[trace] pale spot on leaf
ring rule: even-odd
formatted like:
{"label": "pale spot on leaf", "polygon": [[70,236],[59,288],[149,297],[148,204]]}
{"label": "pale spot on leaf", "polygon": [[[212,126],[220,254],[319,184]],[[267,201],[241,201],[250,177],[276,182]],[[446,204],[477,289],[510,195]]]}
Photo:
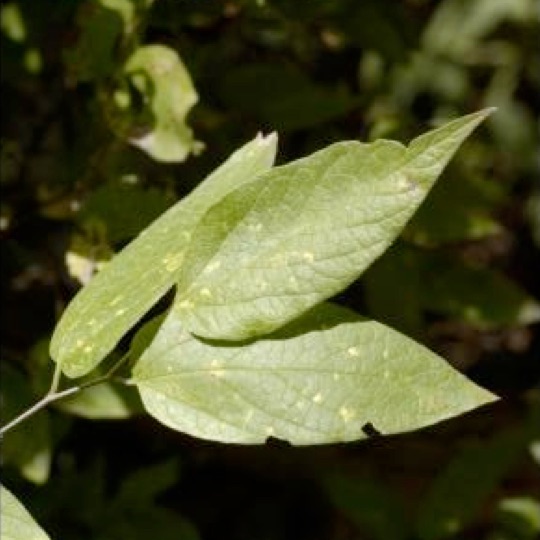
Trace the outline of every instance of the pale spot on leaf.
{"label": "pale spot on leaf", "polygon": [[353,410],[348,408],[344,406],[342,406],[339,410],[339,414],[343,420],[344,422],[348,422],[354,418],[355,414]]}
{"label": "pale spot on leaf", "polygon": [[357,347],[349,347],[347,350],[348,354],[351,356],[356,357],[360,355],[359,351]]}
{"label": "pale spot on leaf", "polygon": [[315,403],[321,403],[323,401],[323,397],[321,393],[317,393],[314,397],[313,395],[312,401]]}
{"label": "pale spot on leaf", "polygon": [[180,267],[183,257],[182,252],[177,254],[167,254],[162,260],[163,264],[165,265],[165,269],[170,272],[174,272]]}
{"label": "pale spot on leaf", "polygon": [[221,264],[221,261],[218,260],[210,262],[206,268],[205,267],[204,273],[208,274],[220,268]]}

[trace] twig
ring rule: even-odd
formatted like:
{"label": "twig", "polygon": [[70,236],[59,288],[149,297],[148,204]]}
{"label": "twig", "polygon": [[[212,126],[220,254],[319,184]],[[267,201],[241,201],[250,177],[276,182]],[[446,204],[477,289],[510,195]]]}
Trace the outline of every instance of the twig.
{"label": "twig", "polygon": [[129,353],[126,353],[103,375],[80,385],[69,388],[59,392],[57,392],[61,376],[60,364],[56,364],[50,388],[45,396],[31,407],[9,422],[0,429],[0,437],[23,421],[35,414],[50,404],[75,394],[81,391],[97,385],[109,380],[112,376],[125,362],[129,356]]}

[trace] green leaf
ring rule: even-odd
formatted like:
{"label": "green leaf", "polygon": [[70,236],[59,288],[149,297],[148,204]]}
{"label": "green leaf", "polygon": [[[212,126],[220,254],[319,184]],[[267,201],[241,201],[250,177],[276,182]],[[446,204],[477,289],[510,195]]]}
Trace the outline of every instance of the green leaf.
{"label": "green leaf", "polygon": [[377,540],[406,540],[411,538],[409,525],[404,515],[403,504],[396,495],[389,487],[382,485],[380,479],[362,478],[353,476],[348,472],[328,475],[323,478],[324,486],[333,504],[350,522],[356,526],[358,533],[368,533],[370,538]]}
{"label": "green leaf", "polygon": [[503,193],[499,186],[490,181],[468,176],[463,173],[455,172],[446,177],[436,185],[427,201],[419,210],[409,224],[404,232],[404,236],[416,243],[426,245],[435,245],[443,243],[479,239],[500,232],[502,227],[491,216],[500,205],[503,200]]}
{"label": "green leaf", "polygon": [[107,508],[102,520],[101,536],[113,540],[145,540],[154,535],[156,530],[160,531],[159,540],[199,540],[199,535],[191,523],[176,512],[161,506],[155,500],[161,493],[175,484],[178,477],[178,465],[176,461],[171,461],[155,464],[133,472],[122,482],[116,495]]}
{"label": "green leaf", "polygon": [[[473,266],[457,259],[455,254],[447,254],[407,247],[396,244],[363,275],[363,283],[370,315],[377,319],[409,334],[418,334],[421,328],[423,312],[436,313],[462,320],[475,327],[483,329],[536,323],[540,318],[540,304],[517,284],[495,269]],[[408,287],[395,287],[405,274]]]}
{"label": "green leaf", "polygon": [[56,328],[51,341],[50,352],[54,360],[61,364],[62,370],[68,377],[80,377],[92,370],[114,347],[119,340],[165,293],[175,282],[194,228],[201,217],[208,209],[234,188],[253,179],[260,173],[270,168],[274,161],[277,139],[273,134],[265,138],[259,136],[236,152],[187,197],[175,205],[148,227],[83,288],[68,306]]}
{"label": "green leaf", "polygon": [[397,142],[381,140],[368,145],[353,141],[334,144],[308,157],[270,171],[256,180],[233,191],[207,213],[194,231],[195,240],[188,250],[174,308],[188,330],[198,335],[215,339],[241,340],[270,332],[296,317],[312,306],[342,290],[357,278],[395,239],[423,200],[436,179],[461,143],[491,111],[484,110],[457,120],[417,138],[407,148]]}
{"label": "green leaf", "polygon": [[526,21],[535,17],[534,3],[527,0],[480,0],[476,2],[468,2],[461,0],[448,0],[439,4],[426,29],[423,38],[424,45],[429,50],[435,53],[444,54],[456,59],[460,62],[475,50],[473,49],[483,37],[490,34],[497,26],[506,21],[513,22]]}
{"label": "green leaf", "polygon": [[489,440],[480,442],[466,447],[459,452],[441,472],[423,498],[417,521],[417,536],[422,540],[438,540],[454,535],[471,521],[496,487],[508,473],[517,461],[523,457],[529,444],[538,433],[539,420],[538,410],[533,408],[523,425],[509,429],[495,435]]}
{"label": "green leaf", "polygon": [[499,327],[505,325],[525,325],[540,321],[540,304],[520,287],[495,269],[476,267],[457,262],[453,256],[428,252],[421,254],[417,261],[423,286],[419,289],[420,301],[424,309],[457,317],[476,327],[485,328]]}
{"label": "green leaf", "polygon": [[536,538],[540,535],[540,501],[531,497],[510,497],[502,500],[498,506],[498,521],[502,529],[509,534],[502,538],[516,538],[522,540],[532,540]]}
{"label": "green leaf", "polygon": [[167,209],[171,203],[171,195],[155,188],[145,189],[139,186],[111,183],[94,190],[85,201],[77,217],[77,221],[82,227],[91,228],[103,224],[107,239],[113,243],[131,239]]}
{"label": "green leaf", "polygon": [[[362,281],[366,305],[370,316],[412,337],[417,337],[422,334],[423,326],[421,291],[424,285],[421,279],[418,264],[418,254],[412,249],[398,241],[363,274]],[[402,279],[406,282],[406,286],[398,286]]]}
{"label": "green leaf", "polygon": [[48,540],[49,536],[41,528],[35,521],[26,509],[11,492],[1,485],[0,492],[1,490],[0,503],[1,510],[0,529],[1,533],[0,535],[3,540]]}
{"label": "green leaf", "polygon": [[[122,126],[122,131],[126,130],[130,143],[140,148],[157,161],[172,162],[179,162],[184,160],[190,152],[196,151],[199,146],[194,140],[192,130],[186,123],[186,117],[198,98],[189,73],[176,52],[168,47],[160,45],[147,45],[136,50],[126,63],[125,72],[134,88],[139,92],[142,103],[142,110],[136,112],[135,105],[127,94],[118,94],[117,99],[129,99],[131,105],[127,110],[128,127]],[[138,135],[141,131],[144,135]]]}
{"label": "green leaf", "polygon": [[65,49],[63,54],[67,69],[68,75],[72,82],[84,82],[102,78],[111,74],[115,68],[115,45],[127,26],[132,24],[133,14],[133,5],[127,0],[99,0],[83,2],[80,7],[77,14],[78,37],[75,46]]}
{"label": "green leaf", "polygon": [[347,309],[329,304],[322,304],[279,331],[258,341],[235,344],[228,342],[206,342],[196,338],[184,329],[176,311],[171,310],[150,346],[134,366],[133,381],[139,388],[144,406],[150,414],[169,427],[204,439],[247,444],[263,443],[269,436],[287,440],[293,444],[302,445],[349,441],[366,437],[362,429],[368,422],[383,434],[398,433],[426,426],[493,400],[495,396],[473,384],[429,350],[391,329],[376,322],[362,319]]}

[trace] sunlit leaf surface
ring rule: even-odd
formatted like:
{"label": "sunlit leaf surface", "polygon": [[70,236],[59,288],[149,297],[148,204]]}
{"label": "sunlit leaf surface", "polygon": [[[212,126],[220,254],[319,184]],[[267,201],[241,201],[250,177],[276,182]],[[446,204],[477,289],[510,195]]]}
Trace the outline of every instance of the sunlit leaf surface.
{"label": "sunlit leaf surface", "polygon": [[171,428],[202,438],[226,442],[251,444],[262,443],[270,436],[301,445],[349,441],[366,437],[375,431],[385,434],[397,433],[419,428],[458,414],[493,400],[495,396],[475,385],[453,369],[442,359],[424,347],[392,329],[373,321],[362,319],[347,309],[330,304],[321,304],[278,332],[257,341],[234,345],[222,342],[209,343],[196,338],[184,330],[175,310],[169,313],[151,344],[135,365],[133,379],[139,388],[144,406],[150,414]]}

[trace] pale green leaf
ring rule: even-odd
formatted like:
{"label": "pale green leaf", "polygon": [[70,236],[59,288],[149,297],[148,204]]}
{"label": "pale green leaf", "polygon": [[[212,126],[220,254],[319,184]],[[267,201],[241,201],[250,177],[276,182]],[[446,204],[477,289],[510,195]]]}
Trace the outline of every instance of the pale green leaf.
{"label": "pale green leaf", "polygon": [[[179,162],[184,160],[190,152],[196,150],[197,144],[194,140],[192,130],[186,123],[186,116],[197,101],[198,97],[188,72],[176,52],[168,47],[160,45],[147,45],[136,50],[126,63],[125,70],[133,85],[142,96],[143,110],[133,118],[133,123],[131,127],[144,132],[141,136],[133,134],[128,138],[130,142],[143,150],[156,160],[168,162]],[[128,113],[133,116],[134,112],[131,107]]]}
{"label": "pale green leaf", "polygon": [[187,197],[171,208],[146,229],[109,263],[79,293],[68,306],[56,328],[51,341],[50,351],[53,359],[61,364],[63,373],[71,377],[79,377],[91,371],[114,347],[122,336],[141,318],[178,279],[178,272],[195,226],[207,209],[236,187],[252,179],[273,165],[277,141],[275,135],[264,138],[258,137],[236,152]]}
{"label": "pale green leaf", "polygon": [[523,540],[532,540],[540,535],[540,500],[529,497],[508,497],[499,502],[498,509],[498,520],[502,526],[510,532],[514,532],[515,536]]}
{"label": "pale green leaf", "polygon": [[197,339],[183,328],[176,311],[171,310],[151,344],[134,366],[133,381],[139,388],[144,406],[150,414],[169,427],[201,438],[233,443],[258,444],[272,436],[300,445],[350,441],[368,436],[362,429],[369,423],[382,434],[398,433],[422,427],[459,414],[495,399],[493,395],[475,385],[450,367],[443,359],[401,334],[376,322],[362,319],[347,309],[329,304],[321,304],[278,332],[254,342],[207,342]]}
{"label": "pale green leaf", "polygon": [[2,540],[48,540],[49,536],[41,528],[26,509],[11,492],[1,485],[0,505],[1,509],[0,530]]}
{"label": "pale green leaf", "polygon": [[417,138],[407,148],[397,142],[380,140],[368,145],[353,141],[334,144],[308,157],[274,169],[232,192],[206,214],[194,231],[195,239],[187,253],[178,295],[174,307],[187,329],[198,335],[215,339],[241,340],[273,331],[319,302],[332,296],[350,284],[393,242],[423,200],[436,179],[461,143],[491,111],[485,110],[457,120]]}

